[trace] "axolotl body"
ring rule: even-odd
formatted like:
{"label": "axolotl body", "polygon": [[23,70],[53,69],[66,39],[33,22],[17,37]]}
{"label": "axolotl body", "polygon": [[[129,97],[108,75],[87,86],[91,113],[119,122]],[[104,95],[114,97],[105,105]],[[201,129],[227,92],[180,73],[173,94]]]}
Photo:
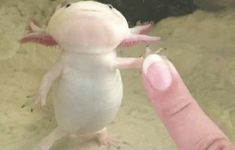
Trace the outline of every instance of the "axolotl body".
{"label": "axolotl body", "polygon": [[160,38],[141,34],[148,29],[150,25],[137,26],[133,28],[129,28],[126,20],[122,14],[112,6],[92,1],[82,1],[58,7],[52,16],[45,30],[39,28],[31,23],[31,33],[22,38],[21,43],[34,42],[49,46],[58,45],[64,50],[58,60],[51,69],[44,76],[35,102],[40,105],[45,105],[48,92],[55,80],[56,82],[54,90],[52,91],[54,102],[55,115],[58,127],[55,129],[36,146],[35,150],[49,150],[53,143],[57,140],[67,135],[75,133],[80,135],[94,133],[100,142],[107,145],[112,144],[112,141],[107,132],[105,126],[114,119],[121,103],[123,93],[122,90],[122,82],[119,68],[137,68],[142,66],[142,58],[123,58],[117,57],[116,48],[122,46],[130,46],[139,43],[145,43],[147,44],[159,42]]}

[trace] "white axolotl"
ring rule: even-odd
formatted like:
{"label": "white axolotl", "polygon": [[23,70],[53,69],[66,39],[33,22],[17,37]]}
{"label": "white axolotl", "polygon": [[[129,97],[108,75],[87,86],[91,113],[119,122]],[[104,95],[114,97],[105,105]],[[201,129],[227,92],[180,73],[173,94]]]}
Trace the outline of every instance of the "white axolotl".
{"label": "white axolotl", "polygon": [[121,58],[117,57],[115,49],[120,46],[129,46],[135,44],[142,43],[147,44],[159,42],[160,38],[149,36],[143,34],[151,25],[147,25],[137,26],[133,28],[129,28],[126,20],[122,14],[110,5],[100,3],[93,1],[79,1],[81,2],[71,3],[64,6],[59,6],[51,18],[45,30],[41,29],[35,25],[31,23],[31,33],[22,38],[21,43],[34,42],[49,46],[58,45],[64,50],[56,63],[44,76],[36,99],[36,103],[42,105],[46,104],[47,95],[53,82],[57,80],[54,91],[52,90],[54,102],[55,115],[58,127],[40,142],[35,149],[38,150],[49,150],[53,143],[57,140],[67,135],[76,133],[80,135],[89,134],[93,134],[97,136],[100,143],[107,145],[112,144],[112,140],[108,134],[105,126],[114,119],[121,103],[123,93],[122,92],[123,88],[119,69],[126,68],[137,68],[142,66],[143,58]]}

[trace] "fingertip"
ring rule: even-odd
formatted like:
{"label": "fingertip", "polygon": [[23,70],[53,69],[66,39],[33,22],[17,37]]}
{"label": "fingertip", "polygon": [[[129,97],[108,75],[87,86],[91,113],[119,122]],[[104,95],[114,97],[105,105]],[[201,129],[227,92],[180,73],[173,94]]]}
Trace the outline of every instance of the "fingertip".
{"label": "fingertip", "polygon": [[149,55],[145,60],[143,66],[143,72],[144,76],[152,87],[153,88],[157,91],[164,91],[169,88],[172,82],[172,77],[170,69],[167,63],[161,56],[156,54],[151,54],[153,55]]}
{"label": "fingertip", "polygon": [[[163,61],[163,60],[160,55],[154,54],[150,54],[152,55],[147,56],[145,60],[144,59],[143,68],[143,72],[146,76],[147,72],[147,71],[149,67],[149,66],[155,63],[157,63]],[[146,49],[147,51],[151,51],[147,45]]]}

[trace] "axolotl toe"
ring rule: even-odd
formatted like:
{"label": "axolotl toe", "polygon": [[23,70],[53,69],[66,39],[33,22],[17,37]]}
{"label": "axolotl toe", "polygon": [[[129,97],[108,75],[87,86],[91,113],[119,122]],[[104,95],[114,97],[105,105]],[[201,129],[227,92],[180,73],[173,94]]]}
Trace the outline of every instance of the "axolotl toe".
{"label": "axolotl toe", "polygon": [[159,42],[160,38],[149,36],[142,34],[151,27],[148,24],[129,28],[126,20],[122,14],[110,5],[100,3],[93,1],[79,1],[81,2],[71,3],[64,6],[59,6],[50,19],[46,29],[41,29],[31,22],[30,29],[31,33],[25,36],[21,40],[22,43],[33,42],[49,46],[57,45],[64,50],[58,60],[50,70],[45,75],[42,80],[35,103],[41,105],[45,105],[48,92],[55,81],[58,82],[52,91],[54,102],[55,116],[58,127],[54,130],[36,146],[35,150],[48,150],[56,140],[73,133],[82,135],[85,134],[95,133],[102,144],[110,144],[108,135],[105,126],[115,118],[121,103],[123,92],[121,76],[119,69],[126,68],[140,68],[142,65],[142,58],[125,58],[117,57],[116,50],[117,47],[126,47],[140,43],[147,44]]}

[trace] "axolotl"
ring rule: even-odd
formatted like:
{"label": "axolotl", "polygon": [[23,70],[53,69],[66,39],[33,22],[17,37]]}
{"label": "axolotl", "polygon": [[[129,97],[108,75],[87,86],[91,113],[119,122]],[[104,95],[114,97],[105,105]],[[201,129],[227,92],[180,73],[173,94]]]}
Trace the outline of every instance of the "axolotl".
{"label": "axolotl", "polygon": [[52,91],[54,104],[55,116],[58,126],[36,146],[35,150],[49,150],[53,143],[57,140],[65,136],[76,133],[80,135],[91,134],[95,134],[101,144],[109,145],[113,142],[108,133],[106,127],[115,117],[120,106],[123,94],[123,86],[119,69],[126,68],[137,68],[142,66],[143,58],[125,58],[117,57],[116,47],[125,47],[141,43],[145,44],[158,43],[161,37],[158,37],[145,35],[144,32],[151,26],[148,24],[129,28],[127,21],[121,13],[110,5],[92,1],[79,1],[81,2],[70,3],[66,5],[58,7],[48,22],[46,29],[42,29],[31,23],[31,33],[25,36],[21,40],[22,43],[33,42],[49,46],[57,45],[63,49],[63,51],[54,66],[46,73],[41,82],[36,101],[37,104],[42,105],[46,104],[47,95],[52,85],[56,81],[55,87]]}

